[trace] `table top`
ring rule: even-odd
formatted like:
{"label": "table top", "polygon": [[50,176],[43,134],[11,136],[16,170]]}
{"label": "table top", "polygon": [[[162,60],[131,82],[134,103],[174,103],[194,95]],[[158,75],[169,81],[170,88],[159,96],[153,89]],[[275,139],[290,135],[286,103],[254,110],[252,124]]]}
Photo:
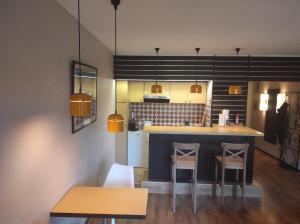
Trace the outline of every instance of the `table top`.
{"label": "table top", "polygon": [[135,219],[142,219],[146,218],[146,214],[148,195],[148,189],[140,188],[115,188],[93,187],[83,187],[77,186],[70,189],[50,212],[50,216],[55,217],[76,217],[99,218],[112,218]]}
{"label": "table top", "polygon": [[227,126],[223,127],[217,126],[209,127],[205,127],[183,126],[144,126],[144,132],[146,132],[156,134],[179,134],[200,135],[215,135],[236,136],[264,136],[264,134],[256,130],[243,126]]}

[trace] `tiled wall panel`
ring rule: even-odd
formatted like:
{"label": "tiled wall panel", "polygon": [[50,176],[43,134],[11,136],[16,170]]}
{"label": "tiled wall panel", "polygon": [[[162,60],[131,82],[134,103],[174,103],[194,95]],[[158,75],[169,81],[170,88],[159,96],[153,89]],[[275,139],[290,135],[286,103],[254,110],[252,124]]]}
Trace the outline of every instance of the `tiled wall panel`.
{"label": "tiled wall panel", "polygon": [[135,111],[137,119],[145,121],[152,121],[154,125],[161,126],[166,125],[175,126],[184,125],[184,121],[190,121],[191,126],[196,124],[200,126],[202,117],[205,109],[205,104],[196,104],[174,103],[129,103],[129,110],[130,114]]}

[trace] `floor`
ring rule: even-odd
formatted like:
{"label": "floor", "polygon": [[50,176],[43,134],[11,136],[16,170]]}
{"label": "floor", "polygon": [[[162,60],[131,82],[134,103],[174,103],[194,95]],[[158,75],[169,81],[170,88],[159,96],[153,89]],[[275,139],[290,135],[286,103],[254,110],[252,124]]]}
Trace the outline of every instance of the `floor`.
{"label": "floor", "polygon": [[[192,214],[191,197],[188,195],[179,195],[177,201],[177,209],[175,214],[171,210],[171,200],[170,195],[164,194],[150,194],[148,203],[147,220],[115,220],[119,224],[138,224],[142,223],[153,224],[200,224],[212,224],[216,223],[221,224],[247,223],[286,224],[300,223],[300,172],[289,169],[280,168],[278,161],[260,151],[256,150],[255,155],[254,177],[256,181],[263,186],[264,191],[262,199],[258,199],[250,198],[246,200],[246,211],[241,211],[241,199],[229,197],[225,199],[225,209],[221,211],[216,199],[210,196],[198,196],[198,210],[197,214]],[[102,220],[91,220],[89,224],[99,224]]]}

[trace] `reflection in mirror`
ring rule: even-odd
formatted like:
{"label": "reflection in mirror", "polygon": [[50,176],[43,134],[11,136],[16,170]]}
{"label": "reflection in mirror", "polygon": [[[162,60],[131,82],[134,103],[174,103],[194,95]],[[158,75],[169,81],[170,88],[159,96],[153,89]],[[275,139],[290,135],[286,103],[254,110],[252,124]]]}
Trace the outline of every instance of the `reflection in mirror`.
{"label": "reflection in mirror", "polygon": [[[82,93],[88,94],[88,95],[92,96],[91,112],[91,116],[87,117],[72,117],[72,133],[74,133],[83,128],[96,121],[97,115],[97,68],[84,64],[81,63],[81,77]],[[80,84],[79,63],[73,60],[72,65],[72,90],[71,94],[75,93],[79,93]]]}

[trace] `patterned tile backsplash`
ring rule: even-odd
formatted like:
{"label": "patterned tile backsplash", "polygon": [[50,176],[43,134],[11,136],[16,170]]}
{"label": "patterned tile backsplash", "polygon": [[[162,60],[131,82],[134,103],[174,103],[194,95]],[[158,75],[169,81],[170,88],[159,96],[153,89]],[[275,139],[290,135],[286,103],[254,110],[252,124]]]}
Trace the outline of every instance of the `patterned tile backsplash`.
{"label": "patterned tile backsplash", "polygon": [[175,126],[184,125],[184,121],[190,121],[190,125],[201,124],[201,120],[205,109],[206,109],[205,104],[196,104],[174,103],[129,103],[129,110],[130,114],[135,111],[137,119],[145,121],[152,121],[153,125],[160,126],[166,125],[169,126]]}

